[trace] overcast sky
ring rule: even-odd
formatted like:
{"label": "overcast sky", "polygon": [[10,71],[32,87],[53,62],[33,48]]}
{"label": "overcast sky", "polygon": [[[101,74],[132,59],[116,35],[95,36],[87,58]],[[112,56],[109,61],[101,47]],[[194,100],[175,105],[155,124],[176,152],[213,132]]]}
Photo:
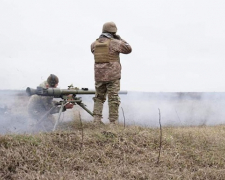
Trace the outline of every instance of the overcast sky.
{"label": "overcast sky", "polygon": [[103,0],[0,0],[0,89],[24,89],[29,86],[34,88],[47,78],[51,73],[56,74],[60,80],[59,87],[64,89],[71,84],[78,87],[85,87],[94,88],[94,60],[90,48],[91,43],[101,34],[103,23],[111,21],[115,22],[118,28],[118,34],[132,46],[133,52],[128,55],[121,55],[122,72],[121,89],[133,91],[168,92],[182,91],[187,92],[197,91],[206,92],[225,92],[225,0],[117,0],[113,1]]}

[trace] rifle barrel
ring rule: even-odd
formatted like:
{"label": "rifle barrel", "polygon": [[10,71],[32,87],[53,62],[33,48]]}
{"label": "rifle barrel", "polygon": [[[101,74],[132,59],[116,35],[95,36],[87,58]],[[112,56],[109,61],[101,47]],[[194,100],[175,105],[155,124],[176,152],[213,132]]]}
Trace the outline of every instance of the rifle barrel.
{"label": "rifle barrel", "polygon": [[[54,96],[55,98],[59,98],[63,96],[63,95],[76,94],[95,94],[96,91],[92,90],[78,90],[68,89],[52,88],[47,88],[37,87],[37,89],[33,89],[29,87],[27,87],[26,91],[30,96],[35,94],[43,96]],[[127,94],[127,91],[120,91],[119,94]]]}

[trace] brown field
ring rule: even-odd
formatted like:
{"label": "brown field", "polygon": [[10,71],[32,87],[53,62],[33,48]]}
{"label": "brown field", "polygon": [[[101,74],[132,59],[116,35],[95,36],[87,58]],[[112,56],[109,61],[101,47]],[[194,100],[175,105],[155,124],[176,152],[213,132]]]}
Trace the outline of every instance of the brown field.
{"label": "brown field", "polygon": [[[127,123],[133,119],[139,122],[147,120],[157,125],[151,127],[135,126],[130,124],[125,128],[121,125],[112,129],[108,125],[99,127],[87,121],[83,121],[81,126],[80,120],[74,121],[71,119],[78,119],[79,111],[75,107],[73,111],[69,111],[62,116],[63,121],[56,132],[30,134],[30,128],[27,124],[29,120],[27,116],[26,108],[29,97],[22,95],[17,95],[7,99],[13,94],[1,93],[0,99],[2,104],[0,118],[1,122],[0,131],[0,179],[13,180],[31,180],[46,179],[53,180],[58,179],[62,180],[85,179],[107,179],[124,180],[137,179],[142,180],[147,179],[156,180],[179,179],[183,180],[188,179],[206,179],[211,180],[218,179],[225,180],[225,126],[217,124],[223,120],[223,110],[217,107],[222,107],[223,101],[217,101],[181,100],[168,100],[171,111],[168,110],[167,106],[162,106],[166,101],[161,104],[159,100],[144,101],[140,110],[136,111],[136,103],[132,108],[130,101],[123,101],[130,105],[128,107],[123,105]],[[156,104],[162,111],[162,119],[163,121],[161,153],[159,157],[160,137],[160,131],[158,127],[158,109],[149,105]],[[216,122],[214,126],[205,126],[205,119]],[[175,127],[171,124],[165,122],[172,122],[171,119],[177,119],[183,123],[175,123]],[[212,106],[216,105],[214,109],[209,108],[210,103],[214,103]],[[196,126],[187,126],[186,119],[188,123]],[[81,118],[87,120],[83,113]],[[134,115],[139,112],[138,119]],[[190,117],[185,115],[190,113]],[[172,112],[175,117],[171,116]]]}
{"label": "brown field", "polygon": [[[0,179],[66,179],[127,179],[164,179],[207,179],[211,180],[216,179],[225,179],[225,126],[197,127],[162,127],[162,146],[160,158],[159,155],[160,132],[158,128],[146,128],[134,126],[129,126],[125,128],[121,125],[113,129],[108,126],[104,126],[98,127],[89,122],[83,122],[81,127],[80,122],[68,122],[60,126],[60,129],[55,132],[49,133],[14,135],[4,135],[0,136]],[[160,162],[157,163],[158,157]]]}

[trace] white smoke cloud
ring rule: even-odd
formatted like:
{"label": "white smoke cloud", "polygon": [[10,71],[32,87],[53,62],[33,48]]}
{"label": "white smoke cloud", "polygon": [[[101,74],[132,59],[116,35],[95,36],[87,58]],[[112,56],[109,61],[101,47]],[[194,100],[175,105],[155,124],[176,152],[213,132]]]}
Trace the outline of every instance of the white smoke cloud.
{"label": "white smoke cloud", "polygon": [[[210,126],[214,125],[225,124],[225,112],[222,107],[225,107],[225,93],[152,93],[128,92],[128,95],[120,95],[121,101],[119,112],[119,123],[124,125],[124,119],[126,125],[137,125],[151,127],[159,127],[159,109],[161,116],[161,122],[162,126],[199,126],[206,125]],[[0,91],[0,134],[11,133],[27,133],[31,132],[29,124],[29,118],[27,112],[27,103],[29,98],[24,91]],[[70,121],[74,120],[74,111],[79,111],[81,116],[82,121],[91,121],[93,120],[92,116],[83,109],[77,105],[72,110],[68,110],[61,115],[60,122]],[[93,109],[93,95],[76,95],[82,98],[82,101],[91,112]],[[104,105],[103,114],[103,123],[109,123],[108,116],[108,102],[106,101]],[[55,118],[57,119],[59,114],[54,114]]]}

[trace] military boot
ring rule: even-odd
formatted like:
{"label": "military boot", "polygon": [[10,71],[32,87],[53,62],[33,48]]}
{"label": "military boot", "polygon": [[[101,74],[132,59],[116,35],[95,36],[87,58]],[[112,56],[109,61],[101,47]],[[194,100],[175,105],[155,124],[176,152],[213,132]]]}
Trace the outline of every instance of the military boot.
{"label": "military boot", "polygon": [[118,120],[114,119],[109,119],[110,123],[109,126],[110,128],[114,128],[118,126]]}
{"label": "military boot", "polygon": [[104,124],[101,119],[102,118],[98,116],[94,116],[93,123],[97,125],[104,125]]}

